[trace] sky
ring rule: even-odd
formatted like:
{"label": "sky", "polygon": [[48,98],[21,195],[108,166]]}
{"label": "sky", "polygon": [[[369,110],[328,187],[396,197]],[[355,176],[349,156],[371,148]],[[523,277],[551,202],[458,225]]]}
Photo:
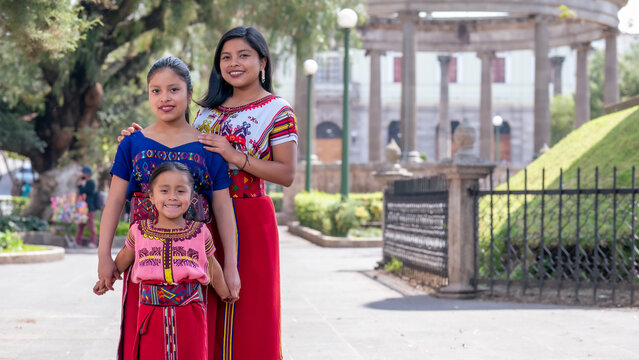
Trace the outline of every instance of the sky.
{"label": "sky", "polygon": [[620,21],[619,28],[622,32],[635,34],[639,34],[639,0],[629,0],[626,6],[619,11],[618,16]]}

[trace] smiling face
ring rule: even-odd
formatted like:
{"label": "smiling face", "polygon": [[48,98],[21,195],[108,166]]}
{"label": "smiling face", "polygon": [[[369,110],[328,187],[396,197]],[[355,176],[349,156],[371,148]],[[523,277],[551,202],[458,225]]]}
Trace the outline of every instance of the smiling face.
{"label": "smiling face", "polygon": [[183,223],[183,216],[187,211],[192,199],[192,184],[190,178],[183,171],[175,170],[169,170],[163,172],[157,176],[153,182],[149,198],[158,211],[158,224],[179,223]]}
{"label": "smiling face", "polygon": [[187,85],[183,78],[178,75],[170,68],[165,68],[159,70],[152,75],[148,82],[148,97],[150,106],[158,121],[172,122],[175,121],[185,121],[185,112],[191,100],[192,92],[187,89]]}
{"label": "smiling face", "polygon": [[220,68],[223,79],[235,88],[242,89],[247,89],[251,87],[260,86],[260,71],[266,66],[266,59],[260,57],[257,51],[252,48],[248,42],[241,38],[234,38],[224,43],[220,55]]}

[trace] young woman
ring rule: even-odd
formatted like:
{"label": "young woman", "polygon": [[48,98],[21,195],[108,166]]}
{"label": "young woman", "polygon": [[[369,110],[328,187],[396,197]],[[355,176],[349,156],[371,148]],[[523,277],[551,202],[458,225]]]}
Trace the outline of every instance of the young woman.
{"label": "young woman", "polygon": [[[154,219],[139,220],[132,224],[124,247],[117,255],[115,263],[120,273],[133,264],[132,281],[140,286],[139,308],[136,323],[137,331],[126,341],[136,344],[135,351],[139,359],[207,359],[207,329],[205,299],[206,286],[210,283],[222,299],[230,298],[230,294],[220,266],[213,254],[215,250],[211,234],[204,223],[186,220],[186,215],[192,205],[194,181],[190,171],[184,164],[177,162],[163,162],[150,175],[148,196],[154,211]],[[104,294],[109,289],[99,280],[92,290],[98,295]]]}
{"label": "young woman", "polygon": [[[217,45],[207,93],[199,103],[202,107],[193,125],[202,132],[199,139],[206,149],[221,155],[229,164],[232,185],[230,191],[236,213],[238,232],[237,252],[238,256],[237,264],[242,282],[242,288],[239,300],[231,304],[218,303],[218,316],[215,349],[215,359],[255,360],[273,360],[282,358],[281,346],[279,258],[279,238],[272,201],[264,193],[264,180],[288,187],[294,181],[297,153],[297,135],[296,118],[290,105],[283,99],[272,94],[271,63],[268,47],[262,35],[253,27],[237,27],[225,33]],[[142,128],[134,124],[121,132],[125,137]],[[230,257],[224,256],[224,262]]]}
{"label": "young woman", "polygon": [[[199,132],[188,123],[188,107],[192,93],[192,85],[188,68],[180,59],[169,57],[158,60],[149,71],[147,77],[149,104],[157,119],[154,124],[124,139],[119,146],[111,172],[113,175],[107,200],[103,213],[100,231],[98,274],[103,286],[112,290],[112,284],[120,275],[111,256],[112,241],[121,211],[127,198],[131,199],[131,222],[152,217],[151,204],[147,196],[151,171],[165,161],[176,161],[185,164],[191,172],[195,181],[194,190],[200,195],[193,205],[201,210],[196,215],[196,220],[207,220],[207,213],[211,204],[220,239],[225,252],[224,259],[224,275],[230,291],[232,302],[239,297],[240,280],[237,268],[235,216],[227,187],[231,184],[228,172],[228,165],[221,156],[205,150],[197,139]],[[135,338],[139,299],[137,284],[131,282],[128,270],[125,274],[123,294],[123,319],[119,358],[135,358],[136,344],[127,340]],[[217,303],[216,296],[212,293],[206,300],[208,309],[209,336],[213,339]]]}

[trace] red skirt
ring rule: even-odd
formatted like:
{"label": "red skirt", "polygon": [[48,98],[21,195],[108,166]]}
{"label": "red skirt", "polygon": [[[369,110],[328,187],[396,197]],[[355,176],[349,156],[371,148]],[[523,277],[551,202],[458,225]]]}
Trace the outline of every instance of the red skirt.
{"label": "red skirt", "polygon": [[[120,342],[118,352],[118,359],[144,360],[167,359],[175,360],[182,359],[196,359],[201,360],[212,359],[213,347],[207,345],[214,336],[208,336],[208,326],[214,334],[214,321],[210,326],[207,321],[207,301],[208,295],[204,293],[203,300],[179,306],[161,306],[141,304],[133,299],[139,299],[139,285],[130,281],[129,270],[127,270],[125,282],[125,290],[123,294],[123,306]],[[215,317],[214,309],[209,312]],[[204,285],[203,290],[211,287]]]}
{"label": "red skirt", "polygon": [[[142,306],[139,299],[139,285],[131,281],[131,267],[128,268],[123,275],[122,315],[121,316],[121,331],[117,358],[120,360],[134,360],[138,359],[138,349],[141,356],[147,354],[142,354],[142,347],[147,348],[148,342],[143,343],[137,340],[140,329],[138,322],[141,316],[143,318],[148,315],[148,310],[142,310]],[[216,317],[218,301],[218,297],[211,286],[203,286],[204,300],[199,307],[205,310],[204,320],[206,324],[205,333],[193,334],[189,334],[191,327],[182,328],[178,328],[178,345],[182,336],[192,336],[197,335],[197,339],[207,339],[207,341],[201,341],[206,357],[184,355],[180,352],[180,358],[189,360],[192,359],[217,359],[214,355],[215,348],[216,324]],[[180,310],[180,317],[184,317],[188,321],[183,322],[185,325],[190,322],[191,324],[201,317],[199,309],[186,311]],[[146,329],[150,329],[154,326],[147,326]],[[148,336],[145,338],[152,338],[155,336]],[[197,304],[191,304],[188,306],[194,306]],[[153,357],[146,357],[146,358],[153,359]]]}
{"label": "red skirt", "polygon": [[[215,360],[282,360],[281,341],[280,277],[279,254],[279,237],[272,200],[267,195],[255,198],[233,198],[238,234],[238,268],[241,282],[240,299],[234,304],[229,305],[219,301],[218,307],[215,349]],[[221,244],[216,244],[216,254],[222,264],[223,259]]]}

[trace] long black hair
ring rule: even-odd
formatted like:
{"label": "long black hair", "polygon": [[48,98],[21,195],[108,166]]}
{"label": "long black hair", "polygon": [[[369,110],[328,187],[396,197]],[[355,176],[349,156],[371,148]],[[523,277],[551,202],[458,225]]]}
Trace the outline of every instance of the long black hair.
{"label": "long black hair", "polygon": [[233,94],[233,88],[229,83],[225,81],[221,75],[220,63],[222,48],[227,41],[237,38],[243,38],[258,54],[260,59],[266,59],[265,70],[265,81],[260,83],[265,90],[272,93],[271,63],[269,50],[266,41],[261,33],[253,27],[237,27],[230,30],[223,35],[218,44],[215,53],[213,67],[209,79],[208,89],[206,95],[200,100],[195,102],[199,105],[206,108],[214,108],[220,105]]}
{"label": "long black hair", "polygon": [[[187,88],[187,94],[193,90],[193,86],[191,78],[190,71],[187,65],[180,59],[176,57],[170,56],[169,57],[165,57],[158,60],[152,65],[147,74],[147,87],[150,80],[154,74],[163,69],[168,68],[174,71],[174,73],[184,80],[186,84]],[[185,118],[187,123],[190,123],[190,113],[188,103],[185,112]]]}

